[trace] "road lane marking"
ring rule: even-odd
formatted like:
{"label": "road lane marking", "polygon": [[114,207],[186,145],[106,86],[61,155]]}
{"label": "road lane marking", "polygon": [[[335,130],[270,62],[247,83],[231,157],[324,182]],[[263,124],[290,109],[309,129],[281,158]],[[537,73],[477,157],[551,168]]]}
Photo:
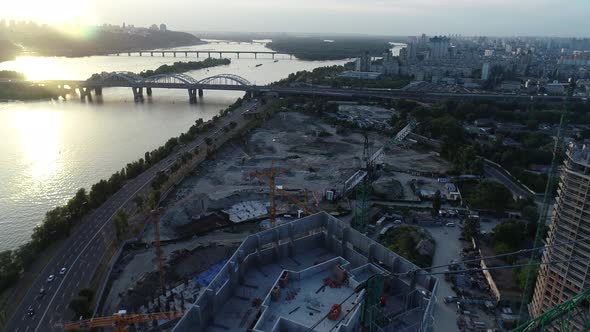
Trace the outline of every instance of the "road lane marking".
{"label": "road lane marking", "polygon": [[[98,232],[95,232],[94,236],[88,241],[87,240],[85,246],[79,253],[74,260],[71,265],[73,267],[80,258],[82,254],[100,233],[105,226],[110,225],[109,221],[113,218],[116,212],[116,210],[102,225]],[[34,332],[38,331],[48,311],[51,304],[54,300],[58,292],[72,269],[68,269],[65,274],[54,294],[50,300],[34,331]],[[136,194],[149,184],[151,180],[155,177],[155,173],[137,189],[137,190],[125,200],[120,206],[121,207],[128,203]]]}
{"label": "road lane marking", "polygon": [[[84,241],[85,245],[81,252],[78,245],[77,250],[79,253],[74,260],[71,265],[72,266],[76,264],[82,254],[95,239],[99,235],[103,228],[110,224],[109,221],[113,218],[115,214],[117,209],[122,207],[126,205],[134,196],[150,183],[152,179],[156,177],[157,171],[155,167],[151,171],[141,174],[147,174],[146,177],[149,177],[139,187],[136,191],[129,195],[125,201],[117,207],[111,215],[102,225],[98,232],[95,233],[90,240]],[[54,300],[71,270],[72,269],[68,269],[60,283],[49,302],[34,331],[34,332],[38,331],[48,311],[50,306]],[[115,198],[117,193],[114,197],[113,195],[110,200],[107,204],[106,208],[102,208],[107,210],[112,207],[115,203],[123,199],[124,197],[119,198]],[[97,211],[92,214],[91,220],[95,219]],[[165,162],[160,162],[163,164]]]}

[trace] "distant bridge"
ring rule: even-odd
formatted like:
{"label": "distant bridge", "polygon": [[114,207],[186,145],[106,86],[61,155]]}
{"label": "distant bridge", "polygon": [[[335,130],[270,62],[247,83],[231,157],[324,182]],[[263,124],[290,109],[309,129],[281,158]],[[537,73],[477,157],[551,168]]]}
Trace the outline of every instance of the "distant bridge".
{"label": "distant bridge", "polygon": [[[113,72],[93,75],[89,80],[54,80],[24,81],[0,79],[0,84],[33,84],[57,88],[60,96],[64,96],[74,90],[78,90],[81,98],[92,98],[92,91],[97,95],[102,95],[102,88],[121,87],[131,88],[136,102],[142,101],[144,97],[144,89],[147,96],[151,96],[153,88],[168,89],[184,89],[188,91],[189,103],[197,103],[197,96],[202,97],[204,90],[219,90],[244,91],[251,94],[255,92],[267,93],[323,96],[348,99],[363,98],[386,99],[404,99],[431,102],[443,99],[456,99],[460,100],[475,99],[489,99],[511,101],[529,101],[533,99],[537,101],[559,103],[563,102],[565,96],[538,96],[492,93],[454,93],[419,91],[407,91],[402,89],[335,88],[327,86],[314,86],[310,85],[294,86],[277,86],[267,85],[257,86],[244,78],[233,74],[220,74],[198,80],[186,74],[166,74],[151,76],[145,78],[130,72]],[[587,101],[586,97],[576,96],[574,100]]]}
{"label": "distant bridge", "polygon": [[197,59],[201,55],[206,55],[206,57],[210,58],[214,55],[219,55],[219,58],[223,58],[223,54],[235,54],[239,59],[241,54],[253,54],[255,59],[260,55],[271,55],[271,59],[275,59],[275,55],[288,55],[290,59],[294,58],[292,54],[272,51],[259,51],[237,50],[134,50],[136,51],[131,51],[108,53],[104,55],[117,56],[125,55],[130,56],[162,56],[160,57],[170,56],[177,57],[178,55],[187,57],[190,55],[196,55]]}
{"label": "distant bridge", "polygon": [[121,87],[127,87],[132,89],[133,95],[136,102],[142,101],[144,97],[144,89],[147,96],[152,96],[152,89],[156,88],[167,89],[187,89],[189,96],[189,103],[197,103],[197,95],[203,97],[203,90],[226,90],[249,91],[253,90],[254,85],[246,79],[237,75],[229,74],[220,74],[198,80],[188,75],[179,73],[171,74],[163,74],[147,77],[143,77],[131,72],[112,72],[93,75],[90,79],[84,81],[78,80],[56,80],[34,81],[34,84],[49,86],[55,86],[63,91],[62,97],[66,95],[67,90],[66,85],[70,89],[78,89],[81,99],[87,97],[91,99],[91,93],[94,89],[95,95],[102,95],[102,88]]}

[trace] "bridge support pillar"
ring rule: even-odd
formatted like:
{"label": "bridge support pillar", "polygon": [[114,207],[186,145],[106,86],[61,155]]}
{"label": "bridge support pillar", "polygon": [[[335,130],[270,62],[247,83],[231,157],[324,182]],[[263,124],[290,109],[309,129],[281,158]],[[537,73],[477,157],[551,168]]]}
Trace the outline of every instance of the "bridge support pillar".
{"label": "bridge support pillar", "polygon": [[197,93],[196,89],[188,89],[189,97],[189,103],[192,104],[196,104],[197,102]]}
{"label": "bridge support pillar", "polygon": [[131,56],[131,52],[128,52],[128,56]]}
{"label": "bridge support pillar", "polygon": [[272,59],[275,59],[275,53],[272,53]]}
{"label": "bridge support pillar", "polygon": [[239,60],[240,56],[240,52],[236,52],[237,53],[237,57]]}
{"label": "bridge support pillar", "polygon": [[199,58],[199,53],[197,50],[196,55],[196,57]]}
{"label": "bridge support pillar", "polygon": [[79,91],[81,100],[85,100],[86,96],[88,99],[88,101],[92,101],[91,90],[90,88],[84,87],[79,87]]}
{"label": "bridge support pillar", "polygon": [[219,52],[219,58],[222,58],[222,52]]}
{"label": "bridge support pillar", "polygon": [[203,97],[203,89],[198,89],[198,95],[199,97]]}
{"label": "bridge support pillar", "polygon": [[254,56],[256,60],[257,58],[257,54],[259,53],[255,52],[254,51]]}
{"label": "bridge support pillar", "polygon": [[95,95],[97,96],[101,96],[102,94],[102,87],[98,87],[96,88],[95,89]]}
{"label": "bridge support pillar", "polygon": [[211,52],[207,52],[208,54],[209,59],[211,56]]}
{"label": "bridge support pillar", "polygon": [[176,57],[177,56],[177,52],[173,52],[173,57]]}
{"label": "bridge support pillar", "polygon": [[146,95],[149,97],[153,96],[152,95],[152,88],[148,88],[150,87],[146,88]]}
{"label": "bridge support pillar", "polygon": [[188,57],[188,52],[185,52],[185,57]]}
{"label": "bridge support pillar", "polygon": [[134,101],[137,102],[143,101],[143,88],[141,87],[132,87],[133,97],[134,95]]}
{"label": "bridge support pillar", "polygon": [[290,54],[290,58],[292,61],[293,56],[294,55]]}
{"label": "bridge support pillar", "polygon": [[154,52],[150,52],[150,54],[153,58],[154,55]]}
{"label": "bridge support pillar", "polygon": [[165,52],[161,52],[163,58],[165,56]]}

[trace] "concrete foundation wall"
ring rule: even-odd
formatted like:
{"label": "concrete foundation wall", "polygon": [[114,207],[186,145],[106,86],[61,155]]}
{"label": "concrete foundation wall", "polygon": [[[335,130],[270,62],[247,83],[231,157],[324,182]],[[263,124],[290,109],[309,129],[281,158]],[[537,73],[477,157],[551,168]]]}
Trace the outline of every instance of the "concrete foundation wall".
{"label": "concrete foundation wall", "polygon": [[[350,262],[349,270],[372,263],[395,275],[401,276],[394,283],[394,287],[401,289],[409,286],[409,280],[405,281],[407,272],[418,268],[408,261],[326,213],[322,212],[317,214],[269,229],[250,236],[244,241],[201,296],[197,300],[194,305],[180,321],[173,331],[203,331],[215,314],[227,302],[248,270],[259,265],[264,265],[292,255],[321,247],[343,258],[342,263]],[[436,279],[418,272],[416,276],[416,286],[424,290],[416,295],[416,301],[421,301],[425,297],[430,300],[427,306],[431,311],[433,295],[428,294],[436,288]],[[302,331],[307,329],[294,322],[282,320],[277,324],[278,330]],[[429,325],[430,313],[427,309],[422,325]],[[350,326],[338,328],[341,331],[353,331],[356,327]],[[313,273],[315,267],[311,267],[306,273]]]}

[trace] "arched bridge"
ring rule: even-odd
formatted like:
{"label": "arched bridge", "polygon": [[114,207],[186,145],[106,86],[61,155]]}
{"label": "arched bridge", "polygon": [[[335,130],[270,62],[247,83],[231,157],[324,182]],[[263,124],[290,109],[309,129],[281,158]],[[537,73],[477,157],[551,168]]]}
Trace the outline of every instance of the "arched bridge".
{"label": "arched bridge", "polygon": [[152,96],[152,89],[156,88],[169,89],[186,89],[189,94],[189,99],[191,103],[196,103],[197,96],[203,96],[203,90],[234,90],[250,92],[256,87],[251,82],[244,78],[233,74],[220,74],[208,77],[198,80],[188,75],[180,73],[162,74],[144,77],[131,72],[104,72],[100,74],[95,74],[85,81],[51,81],[37,82],[44,84],[56,84],[60,87],[67,85],[73,88],[79,88],[81,98],[87,97],[91,98],[91,91],[94,90],[96,95],[102,95],[102,88],[113,87],[128,87],[132,88],[135,101],[141,101],[145,92],[148,96]]}

